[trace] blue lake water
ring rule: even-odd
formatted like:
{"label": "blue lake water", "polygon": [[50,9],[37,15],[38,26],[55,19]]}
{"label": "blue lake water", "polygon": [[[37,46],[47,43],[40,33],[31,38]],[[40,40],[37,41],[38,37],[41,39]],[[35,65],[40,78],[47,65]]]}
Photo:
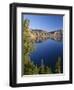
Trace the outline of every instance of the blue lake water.
{"label": "blue lake water", "polygon": [[63,62],[63,43],[64,42],[55,40],[49,39],[46,40],[40,43],[35,43],[35,47],[36,47],[35,51],[31,53],[31,57],[30,55],[32,61],[39,66],[41,65],[41,60],[43,59],[44,66],[45,64],[47,67],[47,65],[53,68],[54,68],[55,65],[57,60],[58,60],[58,57],[61,57],[61,61]]}

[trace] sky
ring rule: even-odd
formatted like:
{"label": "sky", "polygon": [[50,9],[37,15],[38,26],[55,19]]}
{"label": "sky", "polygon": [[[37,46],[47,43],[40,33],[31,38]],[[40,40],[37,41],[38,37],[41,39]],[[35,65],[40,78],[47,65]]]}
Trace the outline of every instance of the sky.
{"label": "sky", "polygon": [[34,14],[23,14],[23,20],[28,19],[30,20],[30,24],[29,28],[34,29],[38,29],[50,32],[53,31],[61,29],[63,30],[63,16],[61,15],[40,15],[36,14],[38,15]]}

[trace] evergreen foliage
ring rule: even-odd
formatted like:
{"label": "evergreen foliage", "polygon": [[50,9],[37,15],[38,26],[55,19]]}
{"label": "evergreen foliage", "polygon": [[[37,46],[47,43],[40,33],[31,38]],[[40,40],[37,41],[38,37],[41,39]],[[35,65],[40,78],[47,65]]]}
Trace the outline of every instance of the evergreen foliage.
{"label": "evergreen foliage", "polygon": [[44,63],[42,58],[41,63],[40,70],[40,74],[44,74],[45,72]]}
{"label": "evergreen foliage", "polygon": [[52,71],[50,67],[46,66],[45,69],[45,73],[48,74],[52,74]]}
{"label": "evergreen foliage", "polygon": [[[35,49],[34,45],[34,41],[33,40],[32,41],[30,37],[31,35],[31,31],[30,33],[29,25],[30,21],[27,19],[25,19],[23,23],[23,42],[24,40],[23,44],[24,52],[23,50],[24,53],[23,58],[24,62],[23,60],[24,64],[24,75],[28,75],[39,74],[49,74],[53,73],[50,67],[49,66],[45,66],[44,64],[44,60],[42,58],[41,62],[41,65],[39,66],[35,65],[33,61],[32,61],[30,57],[31,51],[32,53]],[[55,72],[57,73],[61,73],[61,59],[59,56],[57,63],[56,61]]]}
{"label": "evergreen foliage", "polygon": [[56,63],[55,70],[56,73],[61,73],[62,69],[61,71],[61,58],[59,56],[58,59]]}

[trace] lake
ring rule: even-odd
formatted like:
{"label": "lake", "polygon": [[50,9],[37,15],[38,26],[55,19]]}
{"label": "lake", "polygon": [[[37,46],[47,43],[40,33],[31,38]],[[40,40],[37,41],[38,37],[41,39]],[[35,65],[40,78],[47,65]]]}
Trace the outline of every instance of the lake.
{"label": "lake", "polygon": [[30,56],[32,61],[33,61],[35,65],[36,63],[39,67],[41,65],[41,61],[43,58],[43,64],[46,66],[50,66],[53,70],[55,67],[55,65],[58,59],[58,57],[61,57],[61,66],[63,62],[63,41],[54,40],[50,39],[48,39],[41,42],[42,41],[40,41],[36,43],[35,44],[35,49],[36,47],[35,51],[32,52]]}

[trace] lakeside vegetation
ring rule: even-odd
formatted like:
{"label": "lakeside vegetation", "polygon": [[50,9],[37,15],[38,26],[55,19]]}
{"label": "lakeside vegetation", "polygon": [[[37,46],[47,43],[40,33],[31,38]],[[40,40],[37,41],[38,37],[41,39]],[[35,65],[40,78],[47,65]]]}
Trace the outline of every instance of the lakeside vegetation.
{"label": "lakeside vegetation", "polygon": [[55,67],[54,72],[50,66],[49,64],[49,66],[45,66],[44,64],[44,60],[42,58],[41,60],[41,64],[42,65],[38,66],[35,64],[34,63],[31,59],[30,56],[31,52],[32,52],[36,49],[34,43],[35,45],[34,39],[33,41],[31,37],[33,37],[30,31],[29,26],[30,21],[27,19],[25,19],[23,23],[23,50],[24,48],[23,53],[24,51],[23,55],[23,59],[24,65],[23,74],[26,75],[40,74],[51,74],[58,73],[62,73],[61,66],[61,57],[58,56],[58,59],[55,65]]}

